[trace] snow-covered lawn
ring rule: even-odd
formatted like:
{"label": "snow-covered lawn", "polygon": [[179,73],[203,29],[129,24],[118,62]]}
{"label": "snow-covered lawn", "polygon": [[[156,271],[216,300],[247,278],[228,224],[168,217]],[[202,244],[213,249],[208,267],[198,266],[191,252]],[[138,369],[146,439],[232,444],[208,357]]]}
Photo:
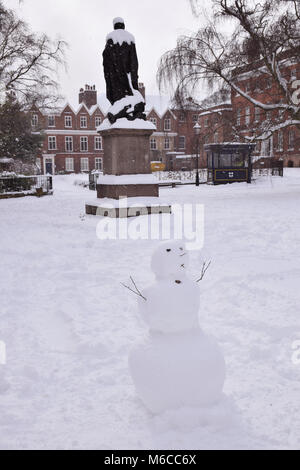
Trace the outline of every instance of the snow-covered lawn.
{"label": "snow-covered lawn", "polygon": [[[84,202],[95,197],[94,193],[73,184],[74,176],[54,177],[54,197],[0,200],[0,260],[1,264],[0,305],[0,340],[7,344],[7,365],[0,365],[0,382],[6,381],[10,386],[6,391],[3,382],[0,394],[0,448],[111,449],[208,448],[300,448],[300,365],[292,361],[293,343],[300,338],[300,170],[290,169],[284,178],[262,179],[252,185],[238,184],[216,187],[211,186],[168,188],[161,188],[162,199],[180,203],[197,202],[205,205],[205,256],[212,259],[212,265],[201,284],[201,306],[199,317],[201,326],[216,337],[225,355],[227,366],[226,401],[206,416],[204,411],[183,410],[154,417],[147,412],[137,398],[128,370],[127,359],[130,348],[145,334],[145,328],[138,316],[136,299],[120,285],[132,275],[141,288],[154,281],[150,266],[150,257],[158,242],[154,240],[99,240],[96,236],[96,226],[99,219],[84,215]],[[203,255],[191,252],[191,276],[198,277]]]}

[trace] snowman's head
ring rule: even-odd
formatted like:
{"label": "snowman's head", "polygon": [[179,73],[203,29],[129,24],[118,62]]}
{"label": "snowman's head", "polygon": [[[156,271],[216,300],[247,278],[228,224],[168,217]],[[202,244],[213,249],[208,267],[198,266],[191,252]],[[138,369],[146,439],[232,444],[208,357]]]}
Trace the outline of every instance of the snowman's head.
{"label": "snowman's head", "polygon": [[157,279],[180,279],[185,273],[189,263],[189,256],[184,242],[180,241],[168,241],[160,244],[153,254],[152,258],[151,267],[152,270],[156,276]]}

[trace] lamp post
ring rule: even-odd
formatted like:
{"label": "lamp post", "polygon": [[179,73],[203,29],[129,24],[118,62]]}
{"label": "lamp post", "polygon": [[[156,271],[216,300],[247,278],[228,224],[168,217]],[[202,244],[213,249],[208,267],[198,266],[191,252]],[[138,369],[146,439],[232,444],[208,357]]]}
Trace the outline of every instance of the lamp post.
{"label": "lamp post", "polygon": [[199,136],[201,131],[201,127],[198,122],[197,122],[194,127],[194,131],[196,138],[196,186],[199,186],[200,184],[199,171]]}

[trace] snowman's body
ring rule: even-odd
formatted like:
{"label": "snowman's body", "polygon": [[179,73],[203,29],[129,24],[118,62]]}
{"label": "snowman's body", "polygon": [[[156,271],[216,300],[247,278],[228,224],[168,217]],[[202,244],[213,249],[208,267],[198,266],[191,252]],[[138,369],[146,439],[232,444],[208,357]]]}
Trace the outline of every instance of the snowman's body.
{"label": "snowman's body", "polygon": [[143,291],[143,295],[147,300],[140,299],[139,305],[142,316],[149,327],[149,334],[145,342],[133,350],[129,359],[131,372],[139,397],[150,410],[155,413],[170,409],[186,406],[205,406],[216,403],[221,397],[225,378],[225,364],[223,356],[216,342],[211,338],[203,333],[199,326],[198,315],[200,300],[198,284],[187,277],[185,272],[188,264],[188,256],[181,242],[169,242],[160,245],[159,249],[154,253],[152,260],[152,269],[156,275],[156,283]]}

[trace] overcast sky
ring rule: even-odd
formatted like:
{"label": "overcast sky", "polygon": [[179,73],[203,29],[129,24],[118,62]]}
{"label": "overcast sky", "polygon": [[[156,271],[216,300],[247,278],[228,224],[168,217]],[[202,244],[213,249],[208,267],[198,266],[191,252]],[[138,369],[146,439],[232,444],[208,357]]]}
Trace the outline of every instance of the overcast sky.
{"label": "overcast sky", "polygon": [[[126,23],[126,29],[135,35],[140,66],[139,71],[139,79],[145,83],[148,94],[157,94],[156,74],[158,63],[162,54],[176,45],[176,39],[180,34],[197,29],[203,20],[194,18],[188,0],[53,0],[49,1],[33,0],[24,0],[20,5],[19,0],[3,0],[6,6],[15,10],[19,16],[26,20],[35,32],[46,32],[53,39],[60,37],[68,42],[69,46],[67,57],[68,69],[66,73],[61,73],[60,82],[63,95],[70,101],[76,103],[79,89],[86,84],[96,84],[98,92],[105,92],[102,63],[102,52],[104,48],[106,35],[113,29],[112,24],[113,17],[122,16]],[[210,0],[203,0],[209,9]]]}

